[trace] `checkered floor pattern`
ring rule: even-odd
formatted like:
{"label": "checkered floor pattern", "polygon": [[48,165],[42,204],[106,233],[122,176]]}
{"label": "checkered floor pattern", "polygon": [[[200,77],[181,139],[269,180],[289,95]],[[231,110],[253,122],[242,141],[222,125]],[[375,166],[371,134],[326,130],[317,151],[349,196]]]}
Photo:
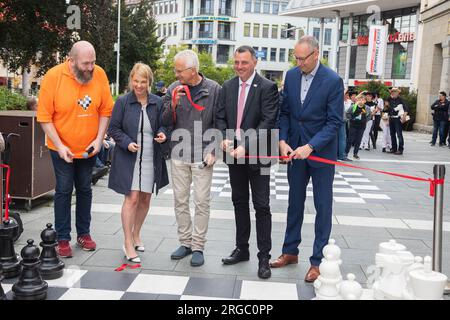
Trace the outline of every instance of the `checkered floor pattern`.
{"label": "checkered floor pattern", "polygon": [[[334,201],[338,203],[358,203],[363,204],[375,200],[392,200],[388,195],[380,193],[380,189],[360,173],[356,172],[346,172],[338,171],[335,175],[334,183],[333,187]],[[224,165],[217,165],[214,167],[211,191],[211,197],[220,197],[231,198],[231,188],[229,178],[228,167]],[[285,170],[272,170],[271,175],[270,187],[271,198],[274,200],[288,200],[289,187]],[[307,197],[313,197],[312,183],[310,182],[308,186]],[[169,187],[163,194],[173,195],[173,189]]]}
{"label": "checkered floor pattern", "polygon": [[[213,278],[200,278],[184,276],[160,275],[122,272],[92,271],[66,268],[62,278],[47,281],[49,285],[47,300],[202,300],[206,299],[211,300],[231,299],[254,300],[308,300],[314,297],[314,289],[312,285],[263,281],[253,281]],[[5,279],[2,284],[8,300],[12,299],[12,287],[17,279]]]}

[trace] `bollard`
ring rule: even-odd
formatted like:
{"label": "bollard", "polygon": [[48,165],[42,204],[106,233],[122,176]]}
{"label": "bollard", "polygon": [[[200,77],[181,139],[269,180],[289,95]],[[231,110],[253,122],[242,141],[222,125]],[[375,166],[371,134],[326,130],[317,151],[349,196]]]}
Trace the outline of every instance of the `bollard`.
{"label": "bollard", "polygon": [[[437,184],[435,189],[434,206],[433,238],[433,270],[438,272],[442,272],[442,242],[443,220],[443,200],[444,184]],[[445,165],[435,165],[433,169],[434,179],[445,179]],[[450,286],[449,282],[448,282],[444,292],[448,295],[450,292]]]}

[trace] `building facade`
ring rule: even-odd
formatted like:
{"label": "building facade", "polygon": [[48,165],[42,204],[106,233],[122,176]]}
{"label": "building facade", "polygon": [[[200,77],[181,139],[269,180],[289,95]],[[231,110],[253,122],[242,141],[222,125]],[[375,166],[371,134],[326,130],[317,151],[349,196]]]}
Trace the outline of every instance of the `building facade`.
{"label": "building facade", "polygon": [[439,91],[445,91],[450,97],[450,1],[442,0],[423,0],[421,4],[420,13],[420,23],[422,28],[421,47],[419,51],[420,57],[420,61],[418,83],[418,92],[417,115],[414,127],[422,130],[431,130],[432,118],[430,106],[438,97]]}
{"label": "building facade", "polygon": [[[315,35],[318,39],[321,38],[321,22],[316,19],[293,17],[288,18],[278,15],[288,6],[288,1],[282,0],[164,0],[154,1],[153,9],[158,25],[157,35],[161,38],[165,38],[165,53],[171,46],[186,45],[190,48],[196,48],[200,51],[205,51],[211,54],[214,61],[219,65],[224,65],[232,58],[234,50],[241,45],[249,45],[257,51],[259,61],[257,67],[258,72],[273,80],[280,80],[284,78],[284,74],[291,66],[290,59],[296,41],[305,34]],[[331,49],[336,39],[336,32],[335,23],[331,19],[324,22],[322,40],[322,55],[330,61],[334,61],[335,57]]]}
{"label": "building facade", "polygon": [[[380,12],[381,23],[388,26],[388,41],[385,58],[383,79],[386,85],[400,87],[415,87],[413,72],[413,63],[417,45],[416,37],[417,33],[418,17],[418,6],[410,7]],[[376,24],[375,20],[371,20],[371,15],[365,14],[342,18],[340,31],[337,72],[344,78],[345,77],[347,56],[347,46],[349,34],[351,34],[350,64],[348,72],[348,86],[356,86],[365,82],[369,79],[379,79],[366,73],[366,64],[368,51],[369,33],[370,24]],[[349,33],[350,18],[352,21],[352,32]]]}

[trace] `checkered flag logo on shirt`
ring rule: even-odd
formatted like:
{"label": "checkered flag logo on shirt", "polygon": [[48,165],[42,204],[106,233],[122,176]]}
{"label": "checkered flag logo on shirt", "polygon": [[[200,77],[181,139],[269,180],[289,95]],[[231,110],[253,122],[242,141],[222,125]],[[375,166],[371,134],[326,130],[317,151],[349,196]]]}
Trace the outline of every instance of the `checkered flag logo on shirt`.
{"label": "checkered flag logo on shirt", "polygon": [[88,96],[88,95],[84,95],[86,96],[82,99],[78,99],[77,102],[85,111],[88,109],[92,101],[91,97]]}

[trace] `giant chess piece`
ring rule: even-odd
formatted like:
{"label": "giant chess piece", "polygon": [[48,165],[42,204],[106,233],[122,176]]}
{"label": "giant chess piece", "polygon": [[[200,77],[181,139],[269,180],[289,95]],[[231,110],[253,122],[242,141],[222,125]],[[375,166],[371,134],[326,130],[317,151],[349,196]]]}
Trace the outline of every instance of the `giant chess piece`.
{"label": "giant chess piece", "polygon": [[323,258],[319,267],[320,272],[319,276],[314,283],[314,286],[317,300],[341,300],[342,298],[339,293],[339,286],[342,281],[342,277],[339,266],[341,264],[339,259],[335,260],[336,256],[330,254]]}
{"label": "giant chess piece", "polygon": [[0,300],[6,300],[6,296],[4,291],[1,285],[1,281],[3,280],[3,273],[2,266],[0,263]]}
{"label": "giant chess piece", "polygon": [[15,277],[19,275],[21,271],[21,266],[19,261],[18,256],[15,252],[14,247],[14,238],[18,235],[19,231],[19,226],[16,221],[12,220],[5,220],[0,222],[0,263],[3,268],[3,274],[5,278],[11,278]]}
{"label": "giant chess piece", "polygon": [[39,245],[42,247],[42,251],[40,257],[41,264],[39,268],[41,275],[44,280],[50,280],[60,278],[63,274],[65,264],[60,260],[56,250],[57,242],[57,235],[56,231],[52,228],[52,224],[48,223],[46,229],[42,231],[41,236],[42,241]]}
{"label": "giant chess piece", "polygon": [[34,245],[34,241],[30,239],[26,242],[28,243],[21,251],[22,263],[21,261],[22,271],[18,280],[12,287],[13,297],[14,299],[23,300],[43,300],[47,298],[48,283],[42,280],[39,269],[40,262],[39,257],[40,251],[38,247]]}

